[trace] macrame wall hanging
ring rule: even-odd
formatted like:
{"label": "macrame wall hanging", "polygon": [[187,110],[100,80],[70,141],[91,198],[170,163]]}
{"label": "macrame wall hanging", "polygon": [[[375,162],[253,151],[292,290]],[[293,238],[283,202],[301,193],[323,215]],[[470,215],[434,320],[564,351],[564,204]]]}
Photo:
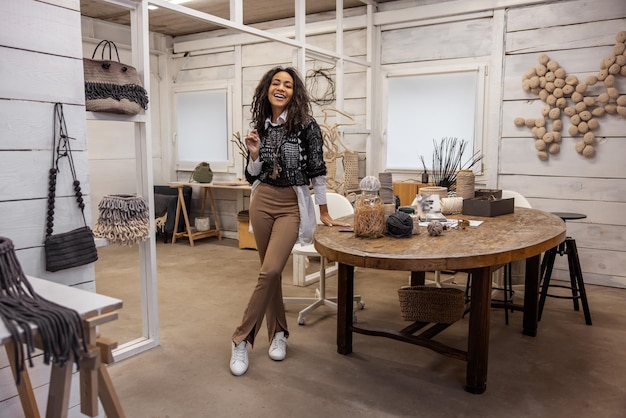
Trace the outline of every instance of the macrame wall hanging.
{"label": "macrame wall hanging", "polygon": [[554,155],[560,153],[563,126],[562,113],[570,118],[571,125],[568,129],[568,134],[573,137],[583,137],[576,142],[575,150],[587,159],[595,156],[598,142],[594,133],[600,126],[599,118],[607,114],[616,114],[626,118],[626,94],[620,94],[616,86],[616,77],[626,76],[626,30],[615,35],[616,42],[612,54],[603,59],[600,64],[600,71],[595,75],[588,76],[584,81],[580,81],[577,76],[567,74],[557,61],[552,60],[545,54],[539,55],[539,66],[528,69],[522,80],[523,89],[539,96],[546,104],[543,108],[541,117],[526,119],[519,117],[514,119],[515,126],[531,128],[538,158],[544,161],[549,159],[549,155]]}
{"label": "macrame wall hanging", "polygon": [[[341,141],[341,134],[338,129],[341,126],[347,126],[356,124],[355,120],[351,115],[334,108],[326,108],[321,110],[324,114],[324,121],[320,126],[324,142],[324,157],[327,167],[327,185],[328,189],[340,194],[344,194],[348,191],[358,189],[358,153],[350,148]],[[328,122],[329,114],[333,112],[338,113],[348,118],[348,122],[337,123],[331,124]],[[341,161],[343,172],[342,181],[338,179],[338,161]]]}
{"label": "macrame wall hanging", "polygon": [[335,82],[332,78],[330,71],[334,69],[334,67],[327,69],[313,69],[308,71],[305,77],[305,83],[311,102],[321,106],[325,106],[330,105],[335,102],[336,98]]}

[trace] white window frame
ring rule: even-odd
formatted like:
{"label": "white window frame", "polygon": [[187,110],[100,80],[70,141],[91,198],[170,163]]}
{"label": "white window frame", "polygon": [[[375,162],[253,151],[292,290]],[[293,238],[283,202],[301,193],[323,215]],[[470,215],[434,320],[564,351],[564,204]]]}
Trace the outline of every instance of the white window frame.
{"label": "white window frame", "polygon": [[[415,150],[415,167],[388,167],[388,160],[387,156],[389,139],[387,133],[389,105],[389,88],[388,83],[389,79],[399,77],[412,77],[426,75],[451,74],[473,72],[477,73],[475,104],[475,117],[473,145],[474,152],[481,152],[484,156],[484,122],[486,115],[486,91],[485,91],[487,68],[486,64],[480,63],[437,66],[426,68],[413,68],[391,69],[381,72],[384,101],[382,119],[383,135],[381,159],[381,166],[384,172],[415,174],[422,172],[423,168],[419,156],[423,155],[428,168],[432,164],[432,157],[429,153],[420,153]],[[410,132],[411,138],[422,143],[425,149],[433,149],[433,139],[439,141],[443,138],[419,137],[419,126],[415,126],[414,130]],[[484,171],[482,161],[471,169],[479,176]],[[463,163],[470,158],[471,154],[463,157]],[[448,115],[448,119],[453,120],[454,115]]]}
{"label": "white window frame", "polygon": [[[234,160],[231,140],[233,131],[233,113],[232,109],[233,103],[233,88],[231,83],[225,81],[223,82],[201,83],[186,84],[174,86],[173,91],[173,111],[174,143],[175,167],[177,171],[193,171],[197,164],[203,161],[208,162],[211,166],[212,171],[216,172],[229,173],[229,167],[234,166]],[[178,145],[178,114],[176,94],[180,93],[201,92],[208,91],[226,91],[226,138],[224,138],[226,145],[227,159],[220,161],[208,161],[201,157],[195,160],[182,160],[179,158]]]}

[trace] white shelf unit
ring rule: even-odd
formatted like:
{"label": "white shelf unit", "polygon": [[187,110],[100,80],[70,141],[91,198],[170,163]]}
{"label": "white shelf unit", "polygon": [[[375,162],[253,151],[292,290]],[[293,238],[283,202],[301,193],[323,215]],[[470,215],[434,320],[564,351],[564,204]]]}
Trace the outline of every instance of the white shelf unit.
{"label": "white shelf unit", "polygon": [[[135,153],[136,163],[136,186],[137,194],[142,196],[148,200],[150,209],[150,235],[147,240],[139,244],[140,282],[142,322],[142,336],[138,338],[122,344],[113,351],[115,362],[135,355],[160,345],[158,309],[157,273],[156,264],[156,243],[154,219],[154,190],[150,107],[144,113],[134,116],[119,115],[95,112],[86,112],[86,120],[111,121],[120,121],[134,124]],[[130,14],[132,64],[142,78],[144,87],[149,93],[150,84],[148,10],[146,1],[116,0],[98,0],[104,3],[110,3],[128,9]]]}

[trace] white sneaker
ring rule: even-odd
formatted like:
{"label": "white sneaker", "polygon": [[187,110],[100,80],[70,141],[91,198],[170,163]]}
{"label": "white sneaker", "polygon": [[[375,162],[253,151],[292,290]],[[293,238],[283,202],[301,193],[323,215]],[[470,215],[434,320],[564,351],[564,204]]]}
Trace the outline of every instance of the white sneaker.
{"label": "white sneaker", "polygon": [[276,361],[280,361],[284,360],[286,356],[287,340],[284,331],[281,331],[274,334],[268,353],[270,358]]}
{"label": "white sneaker", "polygon": [[230,363],[230,369],[232,374],[236,376],[242,375],[247,371],[248,367],[248,361],[247,344],[245,340],[238,345],[235,345],[232,341],[232,351]]}

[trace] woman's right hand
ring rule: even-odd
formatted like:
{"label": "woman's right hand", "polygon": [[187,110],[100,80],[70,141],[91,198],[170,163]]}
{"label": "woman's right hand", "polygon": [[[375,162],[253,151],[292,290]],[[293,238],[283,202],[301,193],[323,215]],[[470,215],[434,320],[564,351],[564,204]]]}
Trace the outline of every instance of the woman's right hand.
{"label": "woman's right hand", "polygon": [[258,160],[260,148],[261,143],[260,138],[256,129],[252,129],[249,133],[245,138],[245,143],[248,150],[250,154],[250,158],[254,161]]}

